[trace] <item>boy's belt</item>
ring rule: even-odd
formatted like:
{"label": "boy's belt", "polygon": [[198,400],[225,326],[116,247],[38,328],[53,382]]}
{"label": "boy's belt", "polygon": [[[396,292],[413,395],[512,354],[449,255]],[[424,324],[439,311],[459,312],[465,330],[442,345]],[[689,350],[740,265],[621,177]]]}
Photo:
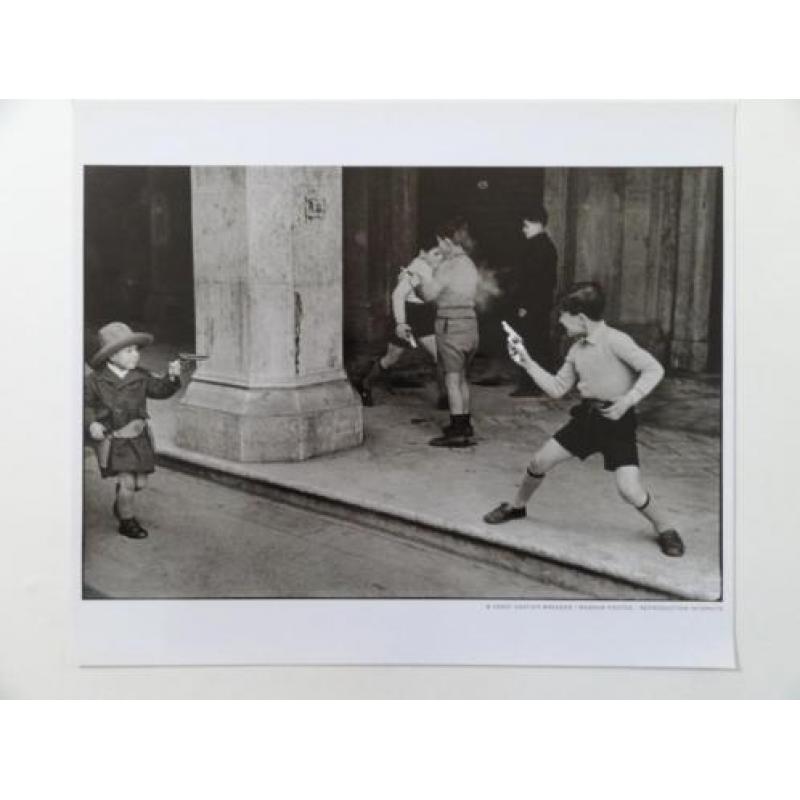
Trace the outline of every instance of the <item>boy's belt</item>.
{"label": "boy's belt", "polygon": [[132,420],[122,427],[116,430],[112,431],[109,435],[110,438],[123,438],[121,439],[135,438],[143,433],[147,426],[146,420],[139,418]]}
{"label": "boy's belt", "polygon": [[569,413],[572,417],[582,419],[587,419],[592,412],[597,412],[612,405],[613,401],[602,400],[595,398],[582,398],[579,404],[571,408]]}
{"label": "boy's belt", "polygon": [[95,443],[95,449],[98,462],[103,469],[107,468],[109,460],[112,438],[125,439],[131,439],[136,438],[142,434],[148,427],[147,421],[141,418],[137,418],[118,429],[111,432],[102,440]]}
{"label": "boy's belt", "polygon": [[613,401],[606,400],[602,400],[595,398],[582,398],[580,403],[588,409],[586,410],[599,410],[607,408],[613,405]]}
{"label": "boy's belt", "polygon": [[476,318],[476,314],[474,305],[459,305],[455,306],[437,307],[437,319],[471,319]]}

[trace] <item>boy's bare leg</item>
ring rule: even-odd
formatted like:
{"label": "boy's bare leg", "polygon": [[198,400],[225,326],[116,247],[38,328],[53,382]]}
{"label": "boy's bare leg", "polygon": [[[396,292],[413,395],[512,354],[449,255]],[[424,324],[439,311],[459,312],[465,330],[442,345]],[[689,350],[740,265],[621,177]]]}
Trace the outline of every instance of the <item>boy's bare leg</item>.
{"label": "boy's bare leg", "polygon": [[547,472],[557,465],[573,457],[574,456],[555,440],[551,438],[534,455],[528,467],[515,497],[513,505],[516,509],[525,507],[530,498],[542,482]]}
{"label": "boy's bare leg", "polygon": [[462,377],[460,372],[447,372],[445,375],[445,383],[447,390],[450,411],[451,415],[459,415],[464,413],[463,406],[463,402],[461,392],[461,385]]}
{"label": "boy's bare leg", "polygon": [[469,414],[470,410],[471,396],[469,382],[464,371],[459,373],[460,385],[460,393],[462,401],[462,410],[460,413],[465,414]]}
{"label": "boy's bare leg", "polygon": [[617,487],[622,498],[637,509],[653,526],[657,534],[672,527],[667,517],[653,500],[651,495],[646,491],[642,483],[640,469],[632,465],[617,468],[615,472]]}
{"label": "boy's bare leg", "polygon": [[118,483],[117,506],[120,519],[124,520],[134,517],[134,495],[136,488],[136,479],[133,473],[118,473],[117,479]]}
{"label": "boy's bare leg", "polygon": [[419,341],[420,343],[432,358],[434,362],[438,362],[437,356],[436,341],[435,335],[431,334],[420,338]]}
{"label": "boy's bare leg", "polygon": [[505,502],[483,516],[484,521],[490,524],[496,524],[519,518],[525,517],[526,513],[525,507],[533,494],[540,486],[547,472],[558,464],[573,457],[571,453],[558,443],[555,439],[550,438],[534,455],[528,467],[512,504]]}
{"label": "boy's bare leg", "polygon": [[650,522],[658,536],[659,545],[664,554],[670,556],[682,556],[684,552],[684,545],[680,537],[662,510],[653,502],[652,497],[643,487],[639,468],[632,465],[617,468],[615,474],[618,491],[625,501],[630,503]]}
{"label": "boy's bare leg", "polygon": [[435,368],[438,391],[438,396],[437,407],[441,410],[445,410],[449,408],[449,404],[444,372],[441,364],[437,357],[436,339],[435,334],[419,338],[420,342],[433,360],[435,364]]}
{"label": "boy's bare leg", "polygon": [[379,363],[382,369],[388,369],[398,363],[405,349],[392,343],[388,343],[386,354],[379,359]]}

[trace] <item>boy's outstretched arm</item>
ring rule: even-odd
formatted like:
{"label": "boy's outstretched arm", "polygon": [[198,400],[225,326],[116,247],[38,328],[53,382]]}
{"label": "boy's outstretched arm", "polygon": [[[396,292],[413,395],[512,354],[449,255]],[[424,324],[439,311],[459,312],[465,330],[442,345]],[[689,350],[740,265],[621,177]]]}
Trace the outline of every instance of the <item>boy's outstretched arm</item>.
{"label": "boy's outstretched arm", "polygon": [[540,388],[549,396],[555,399],[562,397],[574,387],[577,381],[577,376],[572,361],[568,358],[554,376],[534,361],[527,352],[521,339],[509,338],[508,343],[509,355],[518,365],[522,367]]}
{"label": "boy's outstretched arm", "polygon": [[[179,376],[175,374],[172,365],[170,365],[169,375],[165,377],[149,376],[147,381],[146,392],[147,397],[158,399],[166,399],[176,393],[181,386],[181,381]],[[173,364],[178,362],[172,362]]]}

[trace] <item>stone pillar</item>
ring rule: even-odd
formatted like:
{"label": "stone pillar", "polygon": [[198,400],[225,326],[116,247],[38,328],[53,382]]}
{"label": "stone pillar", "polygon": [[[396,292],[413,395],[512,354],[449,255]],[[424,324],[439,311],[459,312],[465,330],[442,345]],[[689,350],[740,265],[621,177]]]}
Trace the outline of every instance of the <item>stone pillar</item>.
{"label": "stone pillar", "polygon": [[177,445],[235,461],[295,461],[360,444],[363,439],[362,409],[342,367],[342,189],[340,168],[192,167],[192,204],[197,351],[210,356],[197,370],[178,409]]}
{"label": "stone pillar", "polygon": [[717,187],[716,170],[712,168],[688,168],[681,171],[681,195],[677,255],[676,298],[671,346],[671,366],[692,371],[704,371],[708,357],[708,336],[714,248],[714,229]]}

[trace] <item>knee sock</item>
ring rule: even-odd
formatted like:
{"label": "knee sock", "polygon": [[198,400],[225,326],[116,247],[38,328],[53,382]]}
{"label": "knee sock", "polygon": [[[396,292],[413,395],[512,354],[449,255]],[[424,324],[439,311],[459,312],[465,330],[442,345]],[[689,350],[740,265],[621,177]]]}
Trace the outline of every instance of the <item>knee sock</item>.
{"label": "knee sock", "polygon": [[657,533],[667,530],[673,527],[665,516],[658,507],[654,505],[651,494],[647,493],[646,501],[641,506],[636,506],[636,510],[646,518],[653,526]]}
{"label": "knee sock", "polygon": [[529,467],[526,471],[521,484],[518,490],[513,504],[515,508],[521,508],[526,506],[530,498],[539,487],[545,477],[545,473],[535,473]]}

